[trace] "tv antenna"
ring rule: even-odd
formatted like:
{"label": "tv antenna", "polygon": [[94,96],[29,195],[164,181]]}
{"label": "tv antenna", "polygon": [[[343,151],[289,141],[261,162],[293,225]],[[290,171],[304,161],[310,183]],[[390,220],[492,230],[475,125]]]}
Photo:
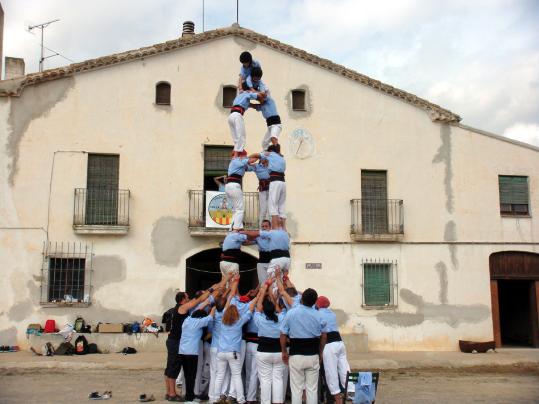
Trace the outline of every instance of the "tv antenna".
{"label": "tv antenna", "polygon": [[32,26],[28,26],[28,31],[32,31],[33,29],[37,28],[41,30],[41,50],[39,64],[39,72],[43,72],[43,63],[45,59],[60,55],[56,52],[53,53],[55,54],[44,57],[44,29],[54,22],[60,21],[59,19],[55,19],[44,23],[38,24]]}

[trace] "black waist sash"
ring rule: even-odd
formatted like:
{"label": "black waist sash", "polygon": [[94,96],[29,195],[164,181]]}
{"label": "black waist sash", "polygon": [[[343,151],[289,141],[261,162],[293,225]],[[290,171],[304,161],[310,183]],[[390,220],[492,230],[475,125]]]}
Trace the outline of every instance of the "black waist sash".
{"label": "black waist sash", "polygon": [[258,342],[258,346],[257,351],[260,352],[265,352],[274,353],[281,352],[280,342],[280,338],[274,338],[264,337],[260,336]]}
{"label": "black waist sash", "polygon": [[258,190],[260,192],[264,191],[268,191],[269,189],[270,179],[266,179],[262,180],[259,179],[259,183]]}
{"label": "black waist sash", "polygon": [[275,124],[281,124],[281,120],[279,115],[274,115],[276,116],[271,116],[266,119],[266,122],[268,127]]}
{"label": "black waist sash", "polygon": [[241,186],[243,177],[241,175],[235,174],[231,174],[233,175],[227,176],[226,181],[228,183],[239,183]]}
{"label": "black waist sash", "polygon": [[238,105],[234,105],[231,109],[231,113],[235,112],[239,112],[242,116],[244,114],[245,110],[244,108]]}
{"label": "black waist sash", "polygon": [[270,171],[270,182],[277,181],[285,181],[285,173],[281,172]]}
{"label": "black waist sash", "polygon": [[290,253],[289,250],[272,250],[271,252],[270,250],[271,257],[272,259],[276,258],[285,257],[290,257]]}
{"label": "black waist sash", "polygon": [[251,342],[258,343],[259,338],[257,333],[247,332],[243,334],[243,339],[247,342]]}
{"label": "black waist sash", "polygon": [[221,260],[231,262],[238,263],[240,262],[241,254],[241,250],[239,249],[230,249],[222,251],[221,256]]}
{"label": "black waist sash", "polygon": [[316,337],[314,338],[290,338],[290,346],[289,355],[318,355],[320,346],[320,337]]}
{"label": "black waist sash", "polygon": [[327,333],[327,343],[342,341],[342,339],[340,333],[337,331],[332,331]]}
{"label": "black waist sash", "polygon": [[259,258],[258,262],[261,263],[268,263],[271,261],[272,257],[271,252],[269,251],[259,251]]}

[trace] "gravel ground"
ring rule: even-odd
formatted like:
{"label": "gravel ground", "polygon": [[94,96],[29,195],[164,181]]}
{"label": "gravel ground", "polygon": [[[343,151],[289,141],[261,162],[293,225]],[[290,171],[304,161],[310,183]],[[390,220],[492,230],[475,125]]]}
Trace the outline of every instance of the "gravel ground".
{"label": "gravel ground", "polygon": [[[392,403],[539,403],[539,369],[535,367],[501,367],[497,368],[451,369],[413,369],[385,370],[381,374],[377,404]],[[113,398],[107,401],[123,403],[136,402],[141,393],[153,394],[158,402],[164,402],[164,385],[162,371],[152,370],[69,370],[44,369],[0,369],[0,403],[71,403],[85,401],[90,402],[87,397],[90,392],[112,390]]]}

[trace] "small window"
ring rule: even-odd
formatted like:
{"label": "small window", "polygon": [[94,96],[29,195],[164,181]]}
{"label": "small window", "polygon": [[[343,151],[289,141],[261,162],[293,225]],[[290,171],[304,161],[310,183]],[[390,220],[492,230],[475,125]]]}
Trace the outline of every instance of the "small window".
{"label": "small window", "polygon": [[92,255],[91,246],[85,245],[81,243],[54,243],[50,242],[44,246],[43,257],[41,299],[41,304],[53,303],[57,305],[87,305],[90,303],[91,277],[88,272],[91,271],[91,257]]}
{"label": "small window", "polygon": [[395,306],[393,287],[394,289],[393,279],[397,277],[393,274],[393,268],[396,268],[396,264],[391,262],[365,262],[363,265],[363,300],[364,306]]}
{"label": "small window", "polygon": [[513,215],[517,216],[522,215],[529,215],[528,177],[524,176],[505,176],[499,175],[500,214],[505,215]]}
{"label": "small window", "polygon": [[305,100],[306,96],[304,90],[296,89],[297,90],[292,90],[292,109],[295,111],[305,111],[306,109],[306,105]]}
{"label": "small window", "polygon": [[171,103],[171,86],[169,83],[165,82],[159,82],[156,86],[156,99],[155,103],[159,105],[170,105]]}
{"label": "small window", "polygon": [[233,106],[233,102],[235,98],[237,95],[237,88],[234,86],[224,86],[223,89],[223,107],[227,108],[231,108]]}

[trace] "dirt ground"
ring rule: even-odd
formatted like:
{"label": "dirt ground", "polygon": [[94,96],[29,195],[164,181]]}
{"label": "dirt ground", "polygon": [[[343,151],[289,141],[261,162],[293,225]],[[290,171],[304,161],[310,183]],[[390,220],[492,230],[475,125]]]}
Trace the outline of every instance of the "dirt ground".
{"label": "dirt ground", "polygon": [[[539,369],[518,367],[508,368],[499,368],[449,369],[387,370],[381,373],[377,404],[392,403],[539,403]],[[113,398],[107,402],[136,402],[140,393],[154,394],[157,402],[164,402],[164,389],[162,372],[155,370],[81,370],[73,371],[49,369],[15,369],[13,370],[0,370],[0,403],[69,403],[88,401],[87,394],[93,391],[113,390]]]}

